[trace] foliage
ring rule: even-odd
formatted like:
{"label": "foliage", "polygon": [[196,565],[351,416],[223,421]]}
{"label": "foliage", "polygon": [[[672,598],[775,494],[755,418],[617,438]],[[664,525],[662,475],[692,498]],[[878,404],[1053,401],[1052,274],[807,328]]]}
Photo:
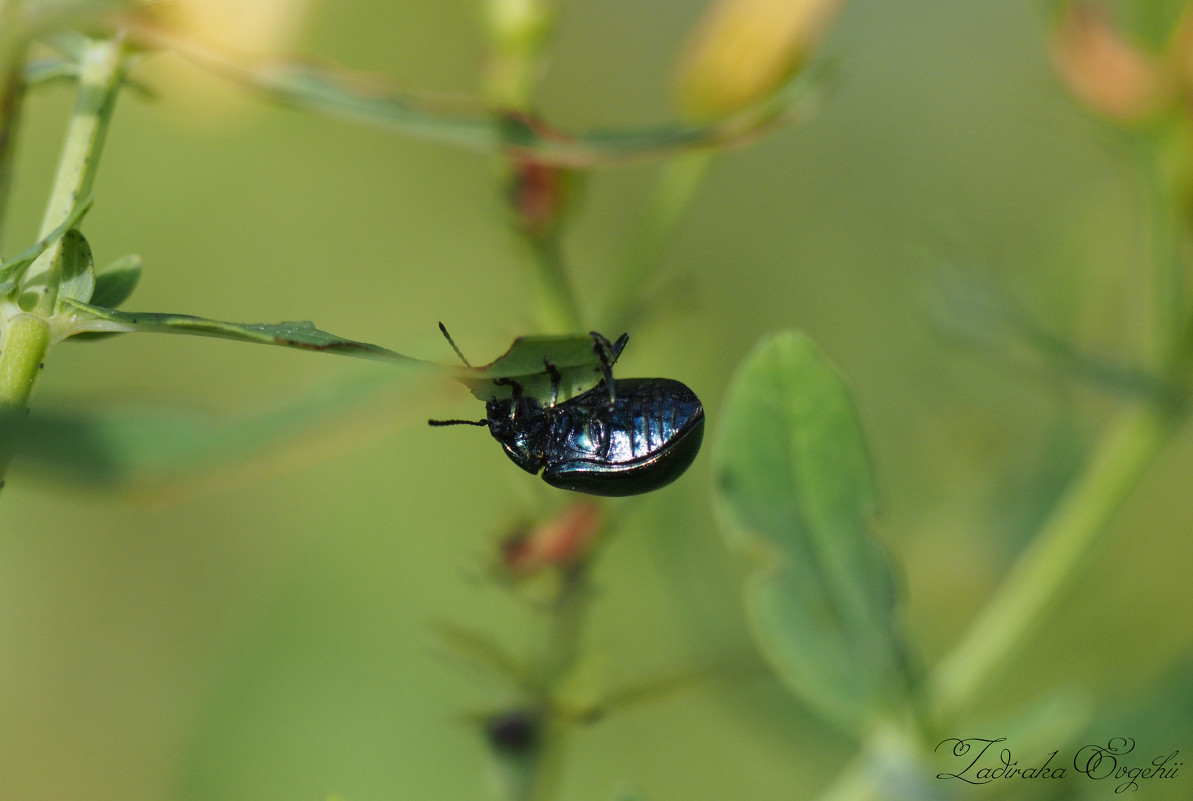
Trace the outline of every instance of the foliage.
{"label": "foliage", "polygon": [[[550,395],[551,369],[561,374],[560,401],[592,388],[602,375],[589,328],[623,324],[642,343],[669,252],[717,155],[808,119],[828,101],[836,62],[806,60],[838,3],[794,5],[778,18],[815,20],[807,30],[748,29],[792,50],[769,57],[716,26],[733,15],[713,13],[700,34],[719,56],[765,59],[747,86],[721,86],[701,103],[700,86],[737,75],[717,68],[680,81],[689,113],[717,119],[570,132],[547,120],[538,99],[556,15],[547,0],[489,0],[489,67],[480,96],[464,104],[436,102],[391,80],[310,59],[247,56],[168,24],[166,9],[114,2],[40,3],[0,3],[0,207],[7,207],[20,110],[35,86],[75,87],[75,103],[37,240],[0,265],[0,489],[8,472],[167,502],[211,485],[246,486],[277,468],[306,462],[301,445],[312,431],[357,423],[373,438],[365,403],[400,404],[403,419],[420,418],[417,393],[453,378],[481,401],[510,392],[511,379],[540,400]],[[794,329],[765,334],[737,365],[724,397],[710,402],[712,492],[670,496],[683,502],[651,507],[654,499],[598,503],[538,495],[485,553],[485,599],[466,620],[437,626],[439,652],[488,680],[484,703],[462,714],[472,747],[487,754],[497,798],[537,800],[569,796],[568,773],[592,726],[701,686],[732,688],[763,665],[807,718],[800,724],[854,759],[827,781],[826,800],[941,796],[938,743],[989,724],[982,694],[1010,669],[1109,540],[1119,516],[1185,421],[1193,358],[1193,312],[1187,287],[1193,214],[1193,125],[1187,105],[1191,17],[1186,7],[1110,16],[1081,2],[1057,4],[1051,43],[1058,73],[1134,170],[1148,204],[1147,296],[1130,353],[1109,355],[979,280],[960,279],[941,292],[940,317],[954,341],[1076,392],[1105,393],[1115,405],[1064,484],[973,618],[935,654],[907,626],[902,544],[877,535],[883,474],[871,457],[869,418],[848,376],[810,335]],[[543,334],[520,336],[488,364],[441,364],[323,330],[313,322],[239,323],[186,314],[124,310],[143,279],[142,257],[125,254],[100,270],[83,224],[105,193],[95,176],[122,88],[140,86],[139,67],[169,52],[271,104],[403,137],[482,154],[496,162],[511,235],[521,244],[527,272],[507,281],[538,317]],[[263,412],[229,420],[179,405],[33,404],[33,390],[65,340],[91,350],[96,340],[141,333],[183,334],[368,359],[377,372],[326,381]],[[593,654],[594,602],[641,565],[614,562],[624,575],[609,580],[600,572],[614,532],[658,508],[657,577],[700,635],[716,618],[700,599],[713,572],[681,578],[692,542],[672,551],[688,519],[716,517],[735,562],[752,653],[743,659],[718,656],[645,677],[601,669]],[[563,240],[580,226],[576,174],[655,161],[662,163],[624,260],[599,275],[610,292],[596,317]],[[268,658],[239,667],[268,690],[334,706],[314,688],[332,680],[354,685],[353,643],[391,637],[384,627],[341,641],[352,597],[364,607],[379,600],[356,586],[338,589],[343,608],[294,598],[343,650],[329,668],[278,644]],[[1105,740],[1086,695],[1057,687],[1000,711],[998,727],[1044,749]],[[1174,705],[1153,697],[1139,705],[1167,715],[1117,714],[1113,724],[1171,739],[1188,723],[1188,681],[1169,679]],[[591,797],[666,797],[669,788],[646,785],[605,765]],[[461,464],[450,483],[462,496],[509,464]],[[377,524],[416,534],[424,557],[443,540],[413,517]],[[247,683],[212,704],[235,716],[261,699]],[[271,673],[283,662],[304,664],[312,685],[275,686]],[[329,735],[294,772],[321,770],[337,751]],[[407,497],[411,489],[380,476],[366,493]],[[216,736],[195,750],[218,754],[244,745]],[[1071,783],[1059,789],[1032,788],[1041,797],[1080,794]],[[347,547],[378,547],[365,534],[350,533]],[[392,302],[395,317],[416,305],[403,296]],[[301,733],[277,748],[302,752]],[[191,796],[222,795],[192,781]],[[351,722],[371,720],[366,701]],[[423,745],[412,728],[407,754]],[[421,646],[406,641],[397,660]],[[296,535],[319,524],[301,519]]]}

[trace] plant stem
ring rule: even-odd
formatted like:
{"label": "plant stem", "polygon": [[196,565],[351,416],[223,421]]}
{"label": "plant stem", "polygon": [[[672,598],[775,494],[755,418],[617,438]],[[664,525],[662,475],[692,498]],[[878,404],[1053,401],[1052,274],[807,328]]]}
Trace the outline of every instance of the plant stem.
{"label": "plant stem", "polygon": [[16,130],[19,123],[20,111],[24,94],[24,83],[21,65],[18,63],[9,67],[0,80],[0,235],[3,231],[12,181],[12,169]]}
{"label": "plant stem", "polygon": [[[44,320],[31,314],[18,314],[0,323],[0,415],[22,414],[28,409],[27,404],[50,341],[50,325]],[[5,476],[13,455],[7,443],[0,443],[0,490],[4,485]]]}
{"label": "plant stem", "polygon": [[613,332],[627,330],[637,316],[636,304],[641,300],[642,289],[659,263],[680,221],[691,204],[714,158],[713,150],[678,155],[664,164],[643,219],[619,269],[609,283],[604,312],[599,319]]}
{"label": "plant stem", "polygon": [[[936,727],[949,727],[972,701],[983,685],[1010,660],[1104,540],[1114,518],[1169,439],[1181,416],[1170,407],[1145,407],[1124,412],[1101,441],[1082,476],[1077,479],[959,645],[933,671],[926,686],[929,704],[934,706]],[[902,731],[886,730],[878,741],[867,740],[861,752],[819,797],[820,801],[870,801],[884,797],[882,772],[875,769],[875,756],[893,747],[915,758],[922,723]]]}
{"label": "plant stem", "polygon": [[[980,687],[1012,657],[1099,547],[1115,517],[1184,417],[1183,398],[1170,401],[1156,400],[1124,412],[1100,442],[1080,477],[1071,485],[1033,541],[963,639],[937,667],[929,685],[929,700],[945,725],[972,701]],[[1137,153],[1149,200],[1151,289],[1146,357],[1149,366],[1171,386],[1186,386],[1180,356],[1187,315],[1184,274],[1187,268],[1190,199],[1187,185],[1189,129],[1182,125],[1163,126],[1145,136]]]}
{"label": "plant stem", "polygon": [[[578,656],[590,594],[588,583],[590,553],[585,559],[564,571],[558,595],[551,607],[546,652],[544,656],[541,690],[548,709],[554,709],[553,700],[560,686],[567,677]],[[554,714],[549,714],[546,719],[541,748],[534,775],[529,785],[528,801],[549,801],[557,796],[560,777],[564,765],[571,723]]]}
{"label": "plant stem", "polygon": [[[68,218],[79,198],[89,194],[115,98],[123,77],[122,43],[118,40],[95,40],[88,43],[81,68],[77,98],[41,230],[42,237],[51,232]],[[22,413],[26,410],[38,375],[52,341],[50,319],[55,312],[60,274],[61,241],[50,246],[28,269],[19,290],[20,308],[7,301],[0,305],[0,413]],[[12,450],[0,443],[0,488],[12,459]]]}
{"label": "plant stem", "polygon": [[[1069,487],[1037,534],[963,638],[929,675],[924,700],[935,714],[938,727],[953,726],[988,681],[1012,659],[1103,544],[1115,518],[1186,416],[1186,397],[1156,400],[1124,411],[1101,438],[1080,476]],[[1184,276],[1188,266],[1191,200],[1188,181],[1188,127],[1148,131],[1142,139],[1131,138],[1147,191],[1150,220],[1150,292],[1145,353],[1147,364],[1168,385],[1187,388],[1189,316]],[[880,778],[860,755],[821,797],[822,801],[863,801],[882,797]]]}
{"label": "plant stem", "polygon": [[588,560],[590,556],[565,570],[559,595],[552,606],[544,673],[544,685],[550,688],[556,687],[567,675],[577,659],[590,594],[588,578],[589,569]]}
{"label": "plant stem", "polygon": [[[39,234],[45,236],[65,221],[79,200],[90,193],[115,100],[123,78],[124,59],[122,41],[118,38],[111,40],[89,40],[81,63],[77,100],[69,125],[54,184]],[[48,318],[55,310],[61,264],[61,241],[50,246],[30,267],[23,282],[25,289],[39,294],[33,305],[23,304],[27,309]]]}
{"label": "plant stem", "polygon": [[1182,117],[1178,122],[1159,125],[1156,129],[1138,134],[1142,141],[1136,140],[1137,159],[1145,187],[1150,223],[1151,279],[1149,352],[1145,353],[1149,367],[1158,373],[1164,374],[1179,368],[1187,299],[1185,276],[1188,265],[1188,215],[1190,208],[1189,173],[1193,163],[1186,152],[1191,132]]}
{"label": "plant stem", "polygon": [[584,331],[583,318],[575,291],[568,276],[561,249],[560,234],[555,231],[542,236],[527,234],[523,237],[531,251],[535,282],[538,296],[539,323],[545,333],[573,333]]}
{"label": "plant stem", "polygon": [[24,67],[27,55],[28,41],[21,33],[23,4],[22,0],[0,0],[0,31],[6,31],[7,35],[0,34],[0,70],[2,74],[0,86],[0,239],[3,234],[9,195],[12,183],[13,152],[24,92]]}
{"label": "plant stem", "polygon": [[1055,508],[1051,516],[961,642],[936,668],[929,684],[930,698],[944,726],[973,701],[978,690],[1010,659],[1100,545],[1117,513],[1162,449],[1180,418],[1177,414],[1164,408],[1146,407],[1126,411],[1100,442],[1091,462]]}
{"label": "plant stem", "polygon": [[23,411],[29,397],[49,342],[49,323],[34,315],[19,313],[3,323],[3,340],[0,344],[0,412]]}

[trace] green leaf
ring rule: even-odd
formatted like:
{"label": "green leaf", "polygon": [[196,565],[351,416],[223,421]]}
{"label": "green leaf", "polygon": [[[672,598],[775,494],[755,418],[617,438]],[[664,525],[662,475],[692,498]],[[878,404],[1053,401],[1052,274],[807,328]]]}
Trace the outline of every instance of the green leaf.
{"label": "green leaf", "polygon": [[84,60],[87,49],[87,37],[79,31],[66,26],[52,28],[40,37],[41,41],[75,63],[80,63]]}
{"label": "green leaf", "polygon": [[91,206],[93,199],[88,197],[75,206],[71,213],[63,223],[33,245],[12,259],[5,262],[0,267],[0,283],[6,283],[19,280],[29,266],[51,245],[64,236],[66,232],[77,226]]}
{"label": "green leaf", "polygon": [[859,736],[877,719],[898,709],[907,690],[903,649],[892,617],[894,600],[891,571],[882,552],[865,527],[875,505],[875,494],[860,426],[848,390],[832,365],[811,340],[799,333],[781,333],[763,340],[745,361],[731,385],[715,450],[718,507],[731,545],[754,558],[758,567],[745,586],[746,606],[760,651],[781,679],[808,704],[847,731]]}
{"label": "green leaf", "polygon": [[76,62],[67,59],[53,58],[48,58],[29,62],[24,66],[23,76],[26,86],[30,87],[60,80],[73,80],[78,77],[79,68]]}
{"label": "green leaf", "polygon": [[340,354],[407,365],[435,366],[430,363],[377,346],[343,338],[317,328],[309,321],[288,321],[276,324],[255,323],[251,324],[225,322],[187,315],[154,313],[124,312],[67,299],[66,305],[75,316],[72,334],[91,331],[110,332],[142,332],[175,333],[214,337]]}
{"label": "green leaf", "polygon": [[96,276],[95,289],[89,301],[92,305],[114,309],[118,307],[131,296],[140,279],[142,271],[142,262],[139,255],[131,254],[118,259]]}
{"label": "green leaf", "polygon": [[59,303],[68,300],[74,300],[86,303],[91,298],[95,285],[94,263],[90,246],[81,232],[76,229],[69,229],[63,237],[61,255],[61,281],[58,294]]}
{"label": "green leaf", "polygon": [[289,61],[250,60],[146,27],[137,31],[145,43],[174,50],[203,67],[258,92],[277,103],[393,130],[401,134],[484,152],[511,152],[543,163],[571,167],[592,167],[667,157],[684,151],[746,143],[773,126],[808,116],[824,97],[834,69],[829,64],[803,70],[787,87],[753,108],[709,125],[672,124],[655,127],[574,135],[556,130],[543,122],[515,115],[465,114],[433,107],[422,94],[394,92],[380,79],[322,65]]}
{"label": "green leaf", "polygon": [[1173,34],[1186,16],[1187,4],[1184,0],[1147,0],[1143,2],[1136,2],[1120,4],[1119,12],[1124,31],[1132,41],[1143,45],[1150,54],[1161,55],[1167,47],[1171,47]]}
{"label": "green leaf", "polygon": [[1050,381],[1058,374],[1072,378],[1114,395],[1146,400],[1157,403],[1171,403],[1177,401],[1184,390],[1143,367],[1119,362],[1101,354],[1086,351],[1078,344],[1051,330],[1010,297],[995,288],[965,279],[947,277],[940,282],[935,315],[943,332],[985,351],[1009,365],[1045,376]]}
{"label": "green leaf", "polygon": [[192,410],[130,406],[82,410],[38,408],[33,415],[0,415],[0,437],[17,457],[19,468],[51,479],[101,488],[154,494],[194,492],[214,485],[231,485],[274,474],[375,439],[379,432],[423,417],[421,408],[395,400],[395,391],[405,390],[414,374],[372,370],[339,378],[253,416],[223,419]]}
{"label": "green leaf", "polygon": [[[26,86],[31,88],[62,81],[73,81],[78,79],[80,72],[79,62],[74,59],[83,57],[82,49],[85,45],[85,37],[82,37],[78,48],[71,58],[48,58],[32,61],[26,64],[23,71],[23,76]],[[147,85],[126,76],[122,83],[124,87],[133,89],[148,99],[157,99],[157,93]]]}
{"label": "green leaf", "polygon": [[615,790],[612,796],[613,801],[647,801],[646,796],[633,787],[627,786],[621,786]]}
{"label": "green leaf", "polygon": [[528,690],[533,684],[530,672],[523,663],[485,633],[449,623],[442,623],[437,626],[438,641],[445,656],[498,679],[517,689]]}
{"label": "green leaf", "polygon": [[494,379],[512,379],[521,384],[526,395],[541,399],[549,398],[551,381],[545,366],[546,361],[552,363],[562,376],[558,400],[563,401],[594,387],[601,379],[600,361],[594,350],[593,338],[589,335],[566,335],[562,336],[529,336],[516,338],[506,353],[486,366],[467,369],[457,377],[482,401],[495,396],[501,398],[510,396],[510,385],[494,383]]}

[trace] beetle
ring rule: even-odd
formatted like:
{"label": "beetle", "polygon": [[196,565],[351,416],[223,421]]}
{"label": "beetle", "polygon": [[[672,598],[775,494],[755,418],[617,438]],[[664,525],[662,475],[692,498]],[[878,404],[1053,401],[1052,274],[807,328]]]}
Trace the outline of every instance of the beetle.
{"label": "beetle", "polygon": [[[551,401],[544,403],[523,393],[523,386],[514,379],[497,379],[494,383],[509,385],[512,393],[508,398],[491,397],[486,404],[485,420],[428,420],[431,426],[462,425],[486,426],[515,464],[557,488],[601,496],[627,496],[656,490],[676,480],[694,461],[703,440],[704,412],[700,400],[690,388],[676,380],[660,378],[613,379],[612,367],[629,340],[625,333],[614,343],[592,331],[594,351],[600,360],[602,377],[596,387],[563,402],[557,401],[562,377],[555,365],[544,359],[544,366],[551,380]],[[471,367],[441,323],[441,331],[465,365]]]}

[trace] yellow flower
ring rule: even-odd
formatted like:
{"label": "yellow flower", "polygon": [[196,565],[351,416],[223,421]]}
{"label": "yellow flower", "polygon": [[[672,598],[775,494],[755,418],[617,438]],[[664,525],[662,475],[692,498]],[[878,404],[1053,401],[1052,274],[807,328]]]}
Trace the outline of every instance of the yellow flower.
{"label": "yellow flower", "polygon": [[198,40],[239,53],[252,54],[271,53],[290,48],[297,38],[314,0],[184,0],[174,10],[175,21],[179,30]]}
{"label": "yellow flower", "polygon": [[1075,96],[1092,109],[1112,118],[1124,121],[1140,120],[1150,115],[1173,99],[1172,83],[1166,71],[1157,60],[1125,40],[1104,15],[1088,4],[1075,4],[1066,9],[1060,20],[1053,41],[1053,54],[1058,72]]}
{"label": "yellow flower", "polygon": [[726,115],[760,101],[773,92],[805,61],[836,14],[842,0],[718,0],[708,11],[689,42],[680,61],[676,84],[676,96],[683,113],[692,118],[705,119]]}
{"label": "yellow flower", "polygon": [[[180,0],[176,2],[151,3],[144,6],[142,23],[151,29],[159,28],[169,36],[194,45],[201,50],[210,49],[234,59],[284,54],[294,49],[315,0]],[[170,106],[177,122],[190,130],[222,130],[254,106],[241,89],[182,60],[170,59],[151,59],[139,68],[139,75],[148,78],[149,85],[170,86],[167,98],[181,101]]]}

